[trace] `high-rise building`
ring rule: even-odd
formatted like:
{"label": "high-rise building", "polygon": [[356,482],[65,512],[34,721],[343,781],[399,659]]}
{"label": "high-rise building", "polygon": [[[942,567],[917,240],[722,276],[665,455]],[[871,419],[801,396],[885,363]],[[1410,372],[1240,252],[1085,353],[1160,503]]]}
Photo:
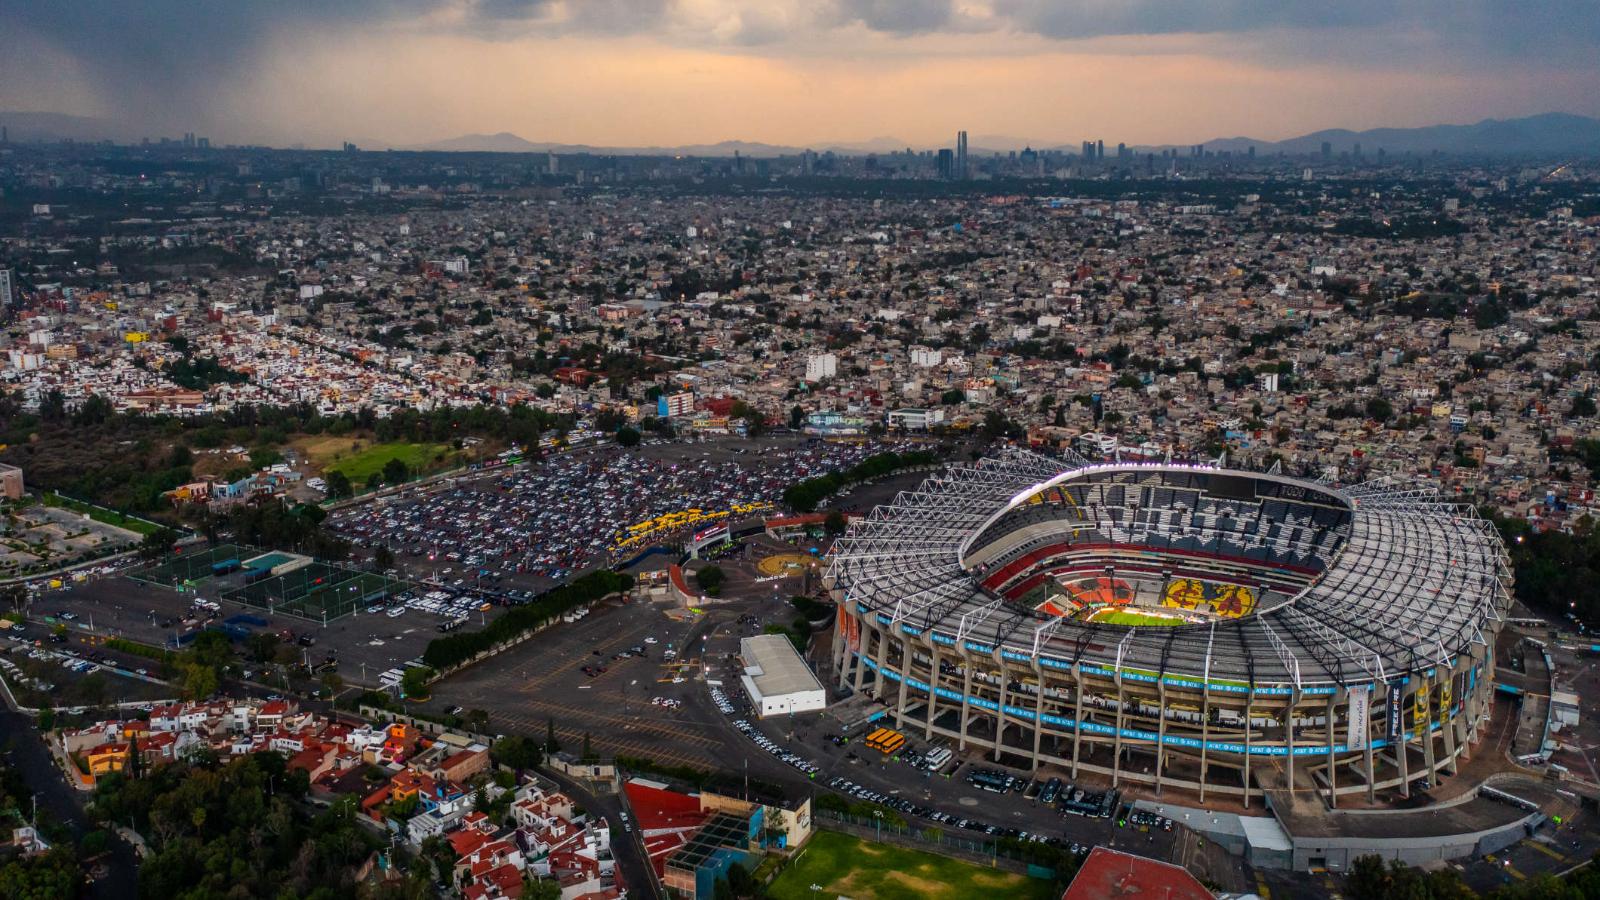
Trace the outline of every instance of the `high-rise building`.
{"label": "high-rise building", "polygon": [[1095,156],[1097,160],[1105,160],[1105,149],[1103,140],[1097,140],[1095,147]]}
{"label": "high-rise building", "polygon": [[1117,159],[1125,159],[1130,155],[1128,148],[1125,142],[1119,142],[1117,146]]}
{"label": "high-rise building", "polygon": [[948,148],[941,148],[937,154],[937,173],[939,178],[944,179],[949,179],[953,177],[954,171],[954,155],[952,150]]}
{"label": "high-rise building", "polygon": [[1081,155],[1086,161],[1094,159],[1094,142],[1086,140],[1081,144]]}
{"label": "high-rise building", "polygon": [[1332,146],[1330,141],[1323,141],[1321,144],[1321,155],[1323,159],[1330,159],[1332,155]]}
{"label": "high-rise building", "polygon": [[9,308],[13,302],[13,290],[12,271],[9,269],[0,269],[0,308]]}
{"label": "high-rise building", "polygon": [[958,131],[955,165],[957,179],[964,179],[968,177],[968,138],[966,130]]}
{"label": "high-rise building", "polygon": [[552,152],[547,152],[547,174],[553,176],[558,174],[558,163],[557,156]]}

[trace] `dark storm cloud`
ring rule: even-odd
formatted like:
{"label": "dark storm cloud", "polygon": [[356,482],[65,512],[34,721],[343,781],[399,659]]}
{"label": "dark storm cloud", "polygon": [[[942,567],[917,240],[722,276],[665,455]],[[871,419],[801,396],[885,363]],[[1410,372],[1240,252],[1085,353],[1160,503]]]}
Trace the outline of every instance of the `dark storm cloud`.
{"label": "dark storm cloud", "polygon": [[1019,31],[1060,39],[1177,34],[1252,34],[1270,31],[1300,32],[1310,36],[1340,30],[1366,31],[1364,41],[1330,41],[1321,48],[1326,55],[1367,59],[1403,36],[1413,50],[1420,40],[1439,53],[1488,54],[1499,59],[1523,59],[1530,63],[1547,62],[1550,51],[1600,49],[1600,3],[1595,0],[1334,0],[1314,3],[1277,0],[995,0],[995,16]]}
{"label": "dark storm cloud", "polygon": [[901,35],[917,34],[941,30],[950,24],[954,15],[953,0],[853,0],[839,5],[839,19],[845,22],[858,22],[875,31]]}
{"label": "dark storm cloud", "polygon": [[[670,0],[0,0],[0,30],[46,43],[75,60],[105,102],[130,118],[159,111],[179,117],[215,101],[219,85],[256,70],[264,48],[281,34],[288,42],[323,32],[344,35],[422,21],[431,12],[433,26],[484,39],[511,40],[534,34],[657,35],[672,43],[808,46],[807,38],[840,26],[858,26],[893,37],[980,30],[1031,34],[1059,40],[1196,33],[1232,39],[1222,52],[1292,64],[1316,60],[1345,64],[1383,63],[1402,70],[1504,63],[1531,70],[1567,67],[1593,72],[1600,49],[1600,0],[1015,0],[992,0],[993,15],[955,9],[955,0],[755,0],[739,5],[741,27],[716,35],[695,33],[695,14]],[[0,74],[25,62],[0,53]],[[8,100],[27,107],[27,97]]]}

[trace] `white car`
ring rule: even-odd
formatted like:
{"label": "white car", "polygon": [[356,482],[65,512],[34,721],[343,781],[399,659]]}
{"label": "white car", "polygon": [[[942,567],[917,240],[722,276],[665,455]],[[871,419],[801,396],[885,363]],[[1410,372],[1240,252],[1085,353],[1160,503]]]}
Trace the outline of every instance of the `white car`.
{"label": "white car", "polygon": [[390,610],[386,615],[391,618],[396,618],[404,614],[407,608],[402,606],[400,607],[396,607]]}

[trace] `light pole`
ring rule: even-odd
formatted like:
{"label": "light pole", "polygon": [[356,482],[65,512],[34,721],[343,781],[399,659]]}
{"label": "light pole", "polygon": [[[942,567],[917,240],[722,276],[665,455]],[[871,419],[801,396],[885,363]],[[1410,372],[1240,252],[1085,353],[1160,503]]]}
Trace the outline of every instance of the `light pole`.
{"label": "light pole", "polygon": [[880,810],[874,810],[873,813],[875,819],[877,830],[877,842],[881,843],[881,835],[882,813]]}

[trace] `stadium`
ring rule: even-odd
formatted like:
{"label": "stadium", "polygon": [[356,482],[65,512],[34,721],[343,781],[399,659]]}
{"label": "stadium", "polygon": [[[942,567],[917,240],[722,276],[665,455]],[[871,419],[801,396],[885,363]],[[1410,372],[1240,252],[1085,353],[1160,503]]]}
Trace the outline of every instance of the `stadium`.
{"label": "stadium", "polygon": [[1510,574],[1504,548],[1491,523],[1422,489],[1385,482],[1347,486],[1205,465],[1162,463],[1095,464],[1074,455],[1058,460],[1018,450],[972,464],[950,467],[853,524],[831,551],[824,582],[839,606],[833,657],[839,684],[884,700],[901,730],[1035,768],[1046,764],[1081,773],[1251,802],[1273,791],[1315,792],[1328,798],[1393,789],[1408,797],[1413,784],[1457,771],[1488,723],[1496,637],[1510,602]]}

